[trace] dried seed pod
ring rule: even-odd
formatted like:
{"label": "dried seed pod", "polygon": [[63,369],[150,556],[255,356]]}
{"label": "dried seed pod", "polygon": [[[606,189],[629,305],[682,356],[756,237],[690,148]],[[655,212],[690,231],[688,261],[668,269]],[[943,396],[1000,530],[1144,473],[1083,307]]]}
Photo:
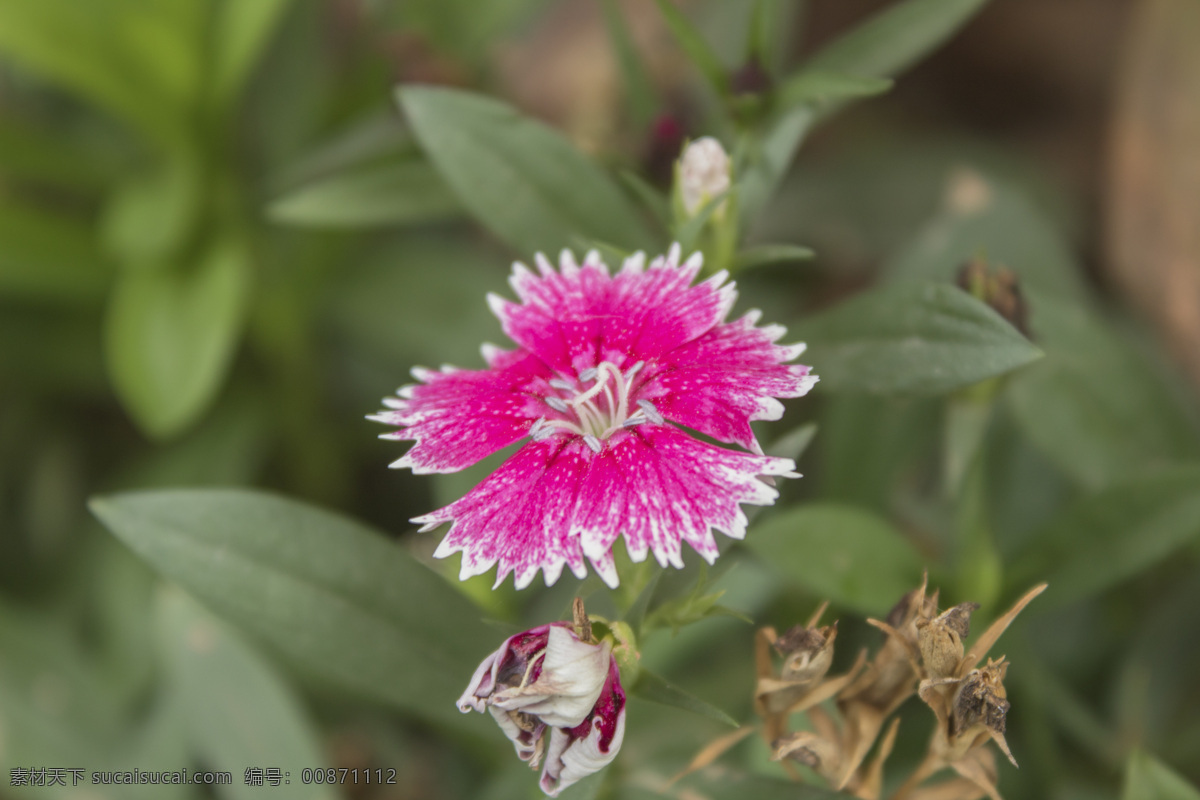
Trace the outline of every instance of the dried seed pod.
{"label": "dried seed pod", "polygon": [[964,654],[963,640],[968,636],[971,613],[979,608],[979,603],[962,603],[953,607],[932,620],[916,620],[917,640],[923,664],[928,678],[942,678],[954,675]]}
{"label": "dried seed pod", "polygon": [[810,682],[819,680],[824,677],[832,664],[834,650],[833,646],[837,633],[837,622],[831,625],[819,628],[797,625],[785,632],[774,644],[775,650],[785,657],[779,676],[784,679]]}

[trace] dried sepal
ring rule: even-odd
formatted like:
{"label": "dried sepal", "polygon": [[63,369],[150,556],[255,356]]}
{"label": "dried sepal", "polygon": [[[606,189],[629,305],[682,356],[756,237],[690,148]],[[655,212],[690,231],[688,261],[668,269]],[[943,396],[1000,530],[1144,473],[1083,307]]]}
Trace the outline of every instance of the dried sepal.
{"label": "dried sepal", "polygon": [[670,779],[668,785],[672,785],[688,775],[709,766],[754,731],[754,726],[746,725],[731,733],[723,735],[712,741],[698,752],[685,768]]}
{"label": "dried sepal", "polygon": [[878,800],[882,790],[882,783],[883,767],[893,748],[898,730],[900,718],[894,718],[881,739],[875,755],[871,761],[860,773],[854,782],[847,787],[854,795],[862,800]]}
{"label": "dried sepal", "polygon": [[991,648],[1016,617],[1032,600],[1046,590],[1048,584],[1042,583],[1031,589],[1023,596],[1003,615],[994,621],[971,647],[961,661],[956,674],[960,676],[977,666],[980,661],[987,655]]}
{"label": "dried sepal", "polygon": [[775,761],[790,760],[811,768],[832,784],[840,772],[842,754],[840,744],[811,731],[799,731],[780,738],[772,743],[771,759]]}

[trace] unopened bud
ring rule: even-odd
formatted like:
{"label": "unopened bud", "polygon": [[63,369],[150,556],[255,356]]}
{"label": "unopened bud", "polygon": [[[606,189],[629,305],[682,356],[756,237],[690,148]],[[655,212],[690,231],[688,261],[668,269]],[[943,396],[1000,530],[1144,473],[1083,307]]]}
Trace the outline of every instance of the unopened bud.
{"label": "unopened bud", "polygon": [[515,746],[518,756],[535,768],[545,755],[540,785],[546,795],[555,796],[564,788],[607,765],[615,756],[623,741],[625,696],[609,641],[595,643],[582,639],[575,626],[590,636],[586,619],[568,623],[552,623],[512,636],[480,664],[458,704],[461,711],[488,711]]}
{"label": "unopened bud", "polygon": [[[727,191],[731,185],[731,165],[729,157],[719,141],[711,137],[703,137],[689,143],[680,160],[678,174],[680,196],[684,209],[689,216],[693,216],[710,200]],[[714,218],[721,219],[726,204],[723,200],[713,213]]]}

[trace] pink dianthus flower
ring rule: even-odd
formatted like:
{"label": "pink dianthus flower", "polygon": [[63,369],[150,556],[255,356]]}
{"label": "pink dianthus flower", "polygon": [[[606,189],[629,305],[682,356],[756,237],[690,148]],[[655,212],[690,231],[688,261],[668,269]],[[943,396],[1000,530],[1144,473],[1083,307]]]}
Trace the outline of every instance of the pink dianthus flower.
{"label": "pink dianthus flower", "polygon": [[[779,494],[762,476],[797,477],[792,460],[763,455],[749,422],[780,419],[784,407],[777,399],[804,396],[818,379],[807,366],[786,364],[802,354],[805,345],[776,345],[786,329],[777,325],[756,327],[759,311],[726,323],[737,294],[724,271],[694,286],[702,262],[699,252],[681,264],[678,244],[646,266],[644,254],[633,254],[613,276],[595,251],[580,264],[564,250],[558,271],[539,253],[536,274],[518,262],[510,281],[520,303],[489,294],[488,303],[517,347],[511,351],[484,344],[485,371],[413,369],[419,384],[402,387],[372,419],[400,428],[382,437],[416,442],[393,466],[421,473],[456,472],[525,437],[530,440],[495,472],[456,502],[413,520],[427,530],[453,523],[434,556],[462,553],[462,580],[497,566],[497,586],[510,572],[521,589],[542,569],[547,586],[555,582],[566,565],[580,579],[586,575],[585,557],[609,586],[618,585],[611,549],[620,536],[634,562],[652,552],[660,564],[682,567],[681,546],[685,541],[711,564],[719,552],[711,529],[742,539],[747,521],[738,504],[770,505]],[[688,429],[751,451],[721,448],[692,436]]]}

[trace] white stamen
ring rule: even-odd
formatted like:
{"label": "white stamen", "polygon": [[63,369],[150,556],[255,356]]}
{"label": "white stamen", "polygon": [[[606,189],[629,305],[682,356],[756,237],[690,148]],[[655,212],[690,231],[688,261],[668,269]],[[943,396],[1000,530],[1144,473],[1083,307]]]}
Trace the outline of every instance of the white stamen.
{"label": "white stamen", "polygon": [[[644,361],[637,361],[623,373],[613,362],[604,361],[596,366],[582,371],[576,384],[563,377],[550,378],[547,382],[555,390],[563,392],[564,396],[552,395],[542,398],[548,406],[561,414],[568,415],[568,419],[541,418],[530,427],[529,435],[535,441],[540,441],[560,431],[581,437],[593,452],[600,453],[603,448],[603,441],[622,428],[631,428],[648,422],[664,424],[665,420],[652,402],[638,399],[636,408],[630,414],[630,396],[635,390],[635,378],[645,365]],[[585,390],[582,385],[593,381]]]}
{"label": "white stamen", "polygon": [[639,399],[637,404],[645,415],[652,423],[660,425],[664,424],[665,420],[657,409],[649,400]]}

